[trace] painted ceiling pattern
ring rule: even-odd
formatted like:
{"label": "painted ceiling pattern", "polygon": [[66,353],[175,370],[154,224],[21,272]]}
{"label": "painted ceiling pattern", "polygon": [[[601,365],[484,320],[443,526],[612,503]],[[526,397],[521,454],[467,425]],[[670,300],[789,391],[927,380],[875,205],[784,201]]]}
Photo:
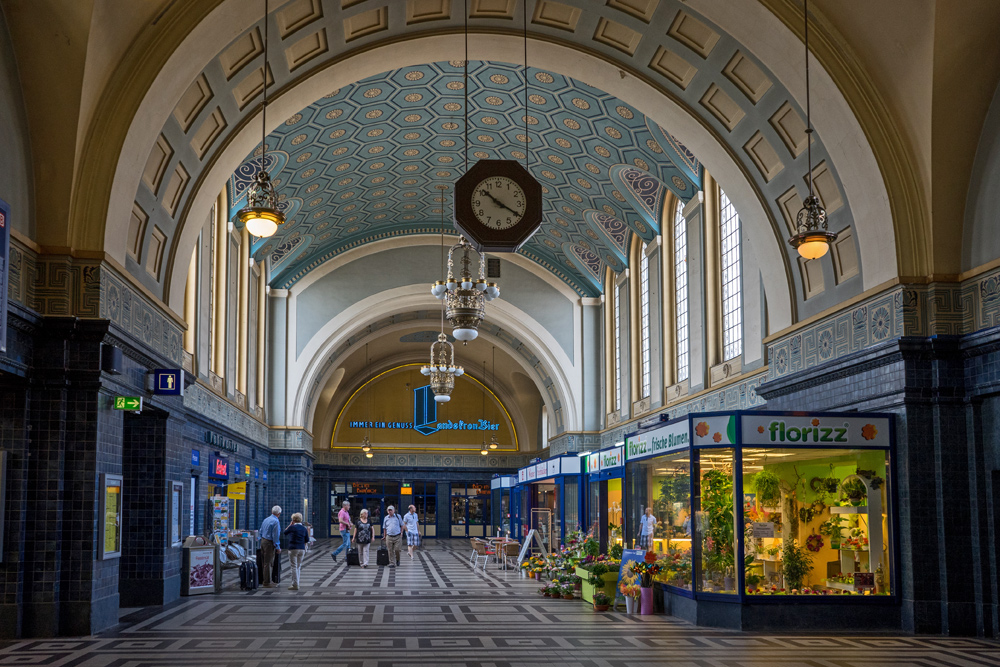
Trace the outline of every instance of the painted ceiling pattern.
{"label": "painted ceiling pattern", "polygon": [[[288,288],[326,260],[366,242],[403,234],[438,233],[444,225],[451,230],[453,183],[465,172],[465,69],[461,60],[409,67],[384,73],[332,92],[288,119],[267,137],[267,164],[288,220],[274,237],[255,242],[254,259],[271,261],[271,285]],[[605,265],[618,272],[625,267],[630,232],[649,240],[655,235],[667,188],[686,201],[701,188],[701,164],[681,143],[622,100],[572,79],[534,67],[528,70],[528,111],[525,115],[523,68],[515,64],[473,61],[468,67],[469,165],[480,159],[527,160],[528,168],[543,186],[543,225],[520,252],[553,272],[582,295],[596,295],[601,289]],[[260,145],[230,177],[228,188],[231,217],[245,204],[246,191],[260,163]]]}

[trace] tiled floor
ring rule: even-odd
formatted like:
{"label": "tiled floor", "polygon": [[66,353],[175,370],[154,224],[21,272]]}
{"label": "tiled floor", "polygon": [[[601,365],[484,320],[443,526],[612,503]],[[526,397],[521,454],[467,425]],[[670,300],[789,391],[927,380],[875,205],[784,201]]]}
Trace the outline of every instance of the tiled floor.
{"label": "tiled floor", "polygon": [[549,667],[556,665],[587,667],[641,667],[659,665],[869,667],[884,665],[1000,665],[1000,644],[965,638],[807,635],[763,636],[696,628],[669,617],[597,613],[579,600],[551,600],[538,596],[535,582],[491,568],[472,572],[464,542],[455,541],[423,548],[412,563],[405,555],[399,569],[345,568],[343,560],[335,566],[324,548],[306,558],[301,591],[291,592],[284,587],[247,593],[231,588],[219,595],[187,598],[167,607],[148,609],[126,616],[121,627],[93,638],[21,641],[0,646],[0,665],[38,665],[148,667],[160,666],[263,667],[298,665],[361,667],[417,666],[422,667]]}

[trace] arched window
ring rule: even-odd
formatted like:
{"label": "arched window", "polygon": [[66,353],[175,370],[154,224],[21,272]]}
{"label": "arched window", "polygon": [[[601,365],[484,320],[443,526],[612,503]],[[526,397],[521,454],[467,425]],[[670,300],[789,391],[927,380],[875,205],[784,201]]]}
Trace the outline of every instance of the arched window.
{"label": "arched window", "polygon": [[650,396],[651,386],[650,306],[649,263],[646,254],[646,243],[640,243],[639,250],[639,301],[640,319],[639,323],[640,329],[641,369],[640,398]]}
{"label": "arched window", "polygon": [[620,306],[619,290],[615,280],[612,280],[613,318],[614,374],[614,410],[620,409],[622,405],[621,382],[621,329]]}
{"label": "arched window", "polygon": [[720,187],[720,220],[723,338],[723,361],[742,355],[742,316],[740,222],[735,207]]}
{"label": "arched window", "polygon": [[677,379],[678,383],[689,378],[688,295],[687,256],[687,223],[682,213],[683,205],[678,203],[675,214],[673,231],[674,241],[674,254],[675,320]]}

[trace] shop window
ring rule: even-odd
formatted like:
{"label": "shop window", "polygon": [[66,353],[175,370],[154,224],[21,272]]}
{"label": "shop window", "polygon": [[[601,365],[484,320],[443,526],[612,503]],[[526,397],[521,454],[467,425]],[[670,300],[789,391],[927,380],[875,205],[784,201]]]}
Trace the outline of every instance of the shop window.
{"label": "shop window", "polygon": [[889,498],[887,492],[888,454],[883,450],[745,448],[743,452],[743,476],[745,527],[744,543],[747,593],[753,595],[875,594],[890,595],[890,567]]}
{"label": "shop window", "polygon": [[736,535],[734,530],[737,507],[734,495],[734,450],[729,448],[695,450],[695,460],[698,467],[699,494],[696,498],[696,539],[700,554],[701,576],[696,582],[696,590],[708,593],[737,594],[736,547]]}
{"label": "shop window", "polygon": [[578,481],[567,477],[564,481],[564,514],[565,528],[564,535],[571,531],[579,529],[580,525],[579,508],[579,485]]}
{"label": "shop window", "polygon": [[640,244],[639,253],[639,282],[640,304],[640,332],[641,354],[641,384],[640,399],[650,396],[650,369],[651,365],[650,342],[649,263],[646,254],[646,244]]}
{"label": "shop window", "polygon": [[674,225],[674,257],[676,326],[676,356],[677,372],[676,381],[680,382],[687,379],[689,375],[688,299],[687,271],[687,249],[686,220],[682,213],[682,207],[679,203],[676,210]]}
{"label": "shop window", "polygon": [[[628,542],[655,552],[661,570],[654,580],[682,589],[692,590],[692,538],[690,456],[686,449],[677,453],[630,462],[627,470],[628,498]],[[644,523],[653,531],[649,536],[643,536]],[[648,507],[653,521],[643,519]]]}
{"label": "shop window", "polygon": [[724,192],[720,190],[720,218],[723,324],[723,346],[724,360],[732,359],[742,354],[742,307],[740,221],[736,209]]}

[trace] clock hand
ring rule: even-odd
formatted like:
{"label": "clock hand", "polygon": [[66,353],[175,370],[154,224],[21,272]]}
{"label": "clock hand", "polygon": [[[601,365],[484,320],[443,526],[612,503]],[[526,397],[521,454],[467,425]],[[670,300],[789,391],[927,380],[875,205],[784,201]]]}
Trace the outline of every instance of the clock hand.
{"label": "clock hand", "polygon": [[481,190],[481,193],[485,195],[490,198],[493,202],[509,211],[515,215],[519,215],[518,213],[499,200],[495,197],[489,192],[485,190]]}

